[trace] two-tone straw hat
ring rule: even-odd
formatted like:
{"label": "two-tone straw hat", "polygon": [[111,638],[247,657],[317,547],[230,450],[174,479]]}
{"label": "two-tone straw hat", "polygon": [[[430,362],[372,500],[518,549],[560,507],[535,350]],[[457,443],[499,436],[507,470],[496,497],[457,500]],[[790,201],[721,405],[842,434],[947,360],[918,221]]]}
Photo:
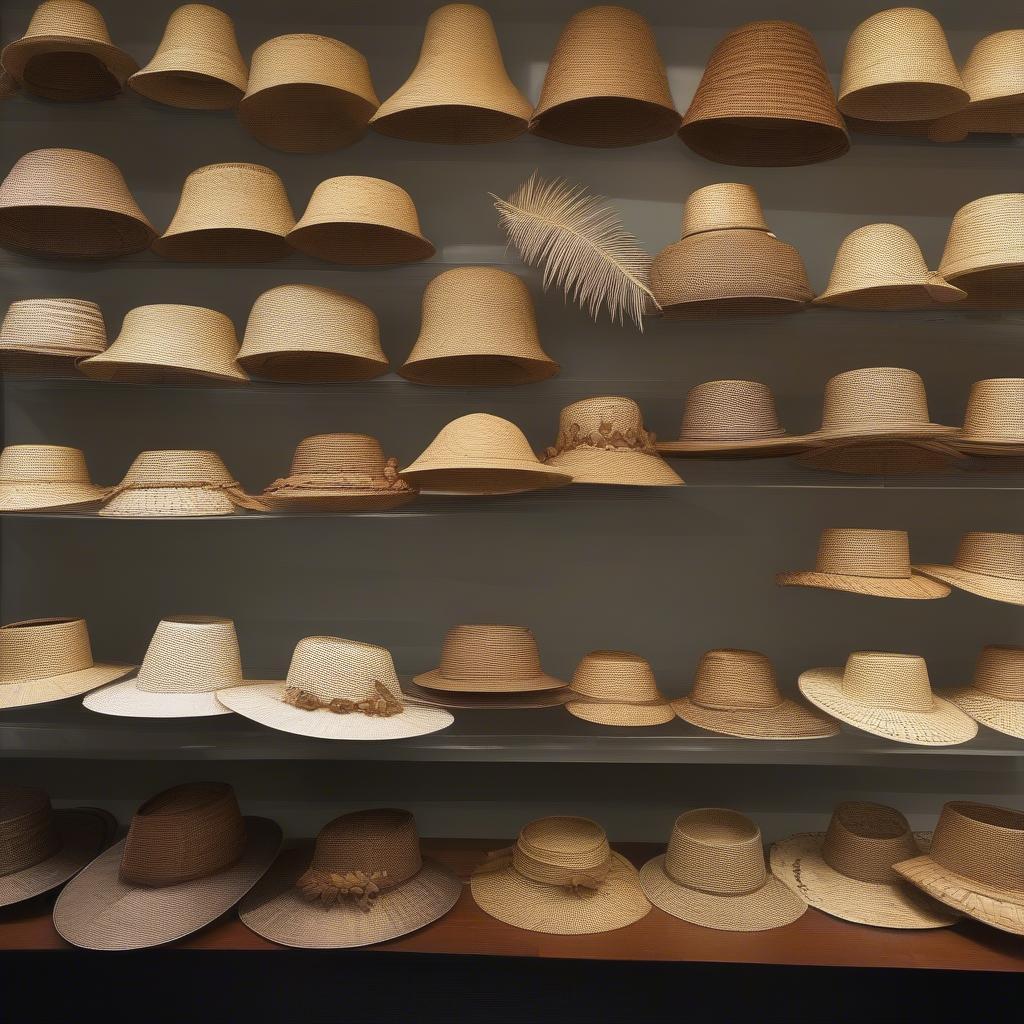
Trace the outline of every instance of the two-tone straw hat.
{"label": "two-tone straw hat", "polygon": [[675,716],[671,703],[660,693],[652,667],[646,659],[634,653],[598,649],[585,655],[574,670],[566,709],[576,717],[596,724],[626,727],[645,727],[665,724],[674,720]]}
{"label": "two-tone straw hat", "polygon": [[107,345],[106,327],[102,312],[96,303],[86,300],[65,298],[19,300],[11,303],[0,325],[0,371],[7,373],[49,375],[75,372],[76,360],[103,353]]}
{"label": "two-tone straw hat", "polygon": [[39,512],[86,511],[96,506],[109,495],[111,488],[93,485],[83,451],[61,445],[7,445],[0,453],[0,512]]}
{"label": "two-tone straw hat", "polygon": [[978,722],[1006,735],[1024,739],[1024,647],[1008,645],[989,645],[984,647],[978,658],[971,682],[967,687],[940,691],[941,696],[951,701]]}
{"label": "two-tone straw hat", "polygon": [[242,816],[232,787],[223,783],[197,781],[168,789],[143,803],[134,814],[126,837],[95,859],[63,890],[54,908],[54,926],[65,940],[78,947],[97,950],[123,950],[149,948],[180,939],[208,925],[230,909],[270,867],[281,847],[282,829],[269,818]]}
{"label": "two-tone straw hat", "polygon": [[817,470],[863,476],[939,475],[966,461],[966,457],[949,442],[942,440],[872,440],[860,438],[822,443],[797,456],[795,460],[802,467]]}
{"label": "two-tone straw hat", "polygon": [[[1008,455],[1024,453],[1024,377],[1011,378],[996,378],[978,381],[972,385],[965,413],[963,428],[955,438],[956,447],[973,455]],[[0,327],[0,342],[5,332]]]}
{"label": "two-tone straw hat", "polygon": [[968,532],[963,535],[952,565],[923,564],[914,566],[917,572],[967,592],[991,599],[1017,605],[1024,605],[1024,533]]}

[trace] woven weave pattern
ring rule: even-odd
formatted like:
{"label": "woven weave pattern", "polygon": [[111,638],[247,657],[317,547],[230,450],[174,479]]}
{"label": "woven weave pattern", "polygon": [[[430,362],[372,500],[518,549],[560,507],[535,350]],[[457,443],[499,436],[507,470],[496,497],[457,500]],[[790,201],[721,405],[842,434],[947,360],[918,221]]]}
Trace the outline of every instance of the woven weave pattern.
{"label": "woven weave pattern", "polygon": [[770,231],[756,190],[752,186],[738,183],[716,183],[699,188],[690,193],[684,204],[680,239],[707,231],[734,230],[740,229]]}
{"label": "woven weave pattern", "polygon": [[783,436],[785,431],[778,421],[774,400],[770,389],[761,382],[736,380],[718,380],[705,382],[694,387],[688,393],[678,440],[749,440]]}
{"label": "woven weave pattern", "polygon": [[536,640],[531,631],[525,627],[504,625],[458,625],[449,630],[444,639],[440,660],[440,673],[447,679],[479,682],[484,685],[489,681],[532,680],[542,675],[541,662]]}
{"label": "woven weave pattern", "polygon": [[1024,261],[1024,192],[985,196],[968,203],[957,211],[953,219],[939,268],[939,274],[968,290],[969,299],[973,299],[975,286],[986,286],[985,272],[1007,269],[1015,271],[1017,284]]}
{"label": "woven weave pattern", "polygon": [[572,677],[571,686],[574,693],[606,701],[627,703],[664,700],[658,688],[653,671],[649,663],[639,655],[620,651],[593,651],[586,655],[577,666]]}
{"label": "woven weave pattern", "polygon": [[93,661],[86,620],[73,618],[27,620],[8,624],[0,628],[0,683],[10,683],[28,679],[40,679],[61,676],[86,669],[93,665]]}
{"label": "woven weave pattern", "polygon": [[917,856],[920,850],[904,816],[894,808],[869,802],[849,801],[840,804],[835,808],[822,844],[821,855],[826,864],[847,877],[875,883],[892,883],[900,881],[900,876],[891,868],[895,862]]}
{"label": "woven weave pattern", "polygon": [[14,347],[22,351],[73,357],[91,356],[104,351],[107,345],[106,328],[101,309],[93,302],[78,299],[57,298],[12,301],[0,326],[0,351]]}
{"label": "woven weave pattern", "polygon": [[69,484],[92,486],[84,454],[78,449],[61,446],[41,445],[9,445],[0,452],[0,485]]}
{"label": "woven weave pattern", "polygon": [[944,805],[934,835],[929,857],[941,867],[992,887],[1021,892],[1024,888],[1024,813],[974,802],[954,801]]}
{"label": "woven weave pattern", "polygon": [[817,572],[878,578],[905,578],[911,575],[909,538],[906,531],[839,528],[823,529],[819,542],[815,568]]}
{"label": "woven weave pattern", "polygon": [[954,566],[967,572],[1009,580],[1024,580],[1024,534],[969,532],[962,537],[954,561]]}
{"label": "woven weave pattern", "polygon": [[685,813],[676,818],[665,859],[665,873],[681,885],[704,892],[727,896],[751,893],[762,887],[767,879],[761,832],[753,822],[738,812],[720,808],[706,808]]}
{"label": "woven weave pattern", "polygon": [[161,620],[151,640],[137,677],[137,685],[140,690],[152,693],[206,693],[241,683],[243,679],[241,657],[234,624],[230,619],[202,616],[177,616]]}
{"label": "woven weave pattern", "polygon": [[1024,100],[1024,29],[1011,29],[987,35],[976,43],[962,69],[962,79],[969,93],[972,109],[996,108]]}
{"label": "woven weave pattern", "polygon": [[924,384],[920,376],[912,370],[889,367],[875,367],[848,371],[834,376],[827,382],[824,396],[821,434],[842,434],[862,428],[870,432],[881,432],[888,428],[900,432],[931,428]]}
{"label": "woven weave pattern", "polygon": [[994,697],[1010,701],[1024,701],[1024,647],[997,645],[988,645],[982,650],[977,661],[972,681],[972,687]]}
{"label": "woven weave pattern", "polygon": [[40,863],[57,852],[60,847],[60,837],[54,825],[52,810],[47,794],[40,789],[4,784],[0,788],[0,878]]}
{"label": "woven weave pattern", "polygon": [[843,675],[842,692],[849,698],[865,706],[906,711],[930,711],[933,707],[933,698],[926,664],[923,658],[913,655],[872,652],[856,652],[849,655]]}
{"label": "woven weave pattern", "polygon": [[782,699],[771,662],[765,655],[752,651],[732,649],[718,649],[705,652],[699,661],[690,697],[694,702],[708,708],[723,709],[769,709],[781,703]]}
{"label": "woven weave pattern", "polygon": [[389,887],[402,884],[422,869],[422,862],[415,820],[410,812],[394,809],[381,809],[356,812],[338,817],[323,827],[317,836],[314,853],[307,872],[346,874],[353,871],[371,875],[380,872],[385,873]]}
{"label": "woven weave pattern", "polygon": [[998,444],[1024,444],[1024,378],[996,378],[976,382],[972,385],[965,414],[961,441],[979,441]]}
{"label": "woven weave pattern", "polygon": [[319,434],[305,439],[297,447],[292,459],[290,476],[345,475],[367,478],[367,482],[380,486],[385,484],[385,462],[380,442],[366,434]]}
{"label": "woven weave pattern", "polygon": [[395,697],[401,700],[402,692],[390,653],[383,647],[335,637],[317,636],[300,640],[293,654],[287,677],[287,684],[328,703],[333,700],[363,701],[378,683]]}
{"label": "woven weave pattern", "polygon": [[605,832],[598,824],[588,819],[573,817],[551,817],[534,820],[522,829],[513,848],[511,858],[514,869],[525,877],[545,885],[578,887],[574,881],[586,879],[588,888],[597,888],[610,868],[612,855]]}

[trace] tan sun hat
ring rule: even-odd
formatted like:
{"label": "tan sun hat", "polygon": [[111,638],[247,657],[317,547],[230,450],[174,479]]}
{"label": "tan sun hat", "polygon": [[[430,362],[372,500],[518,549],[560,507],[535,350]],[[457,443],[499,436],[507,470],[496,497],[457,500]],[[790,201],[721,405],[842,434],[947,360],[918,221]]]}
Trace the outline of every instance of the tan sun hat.
{"label": "tan sun hat", "polygon": [[471,893],[478,906],[488,915],[514,927],[547,934],[595,934],[625,927],[645,917],[652,909],[641,888],[636,868],[624,857],[611,849],[604,828],[587,818],[554,816],[536,819],[522,828],[513,847],[491,852],[487,860],[476,869],[470,880]]}
{"label": "tan sun hat", "polygon": [[934,475],[946,473],[959,463],[964,463],[966,458],[957,448],[944,441],[915,440],[911,441],[855,439],[822,443],[795,458],[799,465],[809,469],[863,476]]}
{"label": "tan sun hat", "polygon": [[107,345],[106,328],[102,312],[96,303],[82,299],[56,298],[12,301],[0,325],[0,371],[8,373],[40,374],[75,373],[75,360],[104,352]]}
{"label": "tan sun hat", "polygon": [[111,488],[93,485],[83,452],[77,448],[49,445],[8,445],[0,453],[0,512],[84,511],[92,508],[109,495]]}
{"label": "tan sun hat", "polygon": [[645,727],[665,724],[674,720],[675,716],[672,706],[659,690],[651,665],[641,656],[624,651],[596,650],[585,655],[575,669],[570,686],[570,697],[565,706],[575,717],[597,724],[626,727]]}
{"label": "tan sun hat", "polygon": [[423,294],[420,332],[412,351],[397,372],[414,383],[441,386],[488,386],[526,384],[556,376],[561,367],[541,348],[533,300],[524,282],[517,275],[494,267],[459,267],[441,273],[429,282]]}
{"label": "tan sun hat", "polygon": [[[1011,378],[996,378],[978,381],[972,385],[965,414],[963,428],[953,443],[960,449],[974,455],[1004,455],[1024,453],[1024,377]],[[4,333],[0,327],[0,342]]]}
{"label": "tan sun hat", "polygon": [[1024,100],[1015,105],[1000,107],[968,107],[959,113],[950,115],[927,124],[922,132],[933,142],[960,142],[973,134],[1018,135],[1024,134]]}
{"label": "tan sun hat", "polygon": [[967,532],[963,535],[952,565],[915,565],[916,571],[965,591],[995,600],[1017,605],[1024,605],[1024,533]]}
{"label": "tan sun hat", "polygon": [[954,703],[978,722],[1006,735],[1024,739],[1024,647],[1009,645],[986,645],[978,657],[971,685],[962,688],[940,691],[940,695]]}

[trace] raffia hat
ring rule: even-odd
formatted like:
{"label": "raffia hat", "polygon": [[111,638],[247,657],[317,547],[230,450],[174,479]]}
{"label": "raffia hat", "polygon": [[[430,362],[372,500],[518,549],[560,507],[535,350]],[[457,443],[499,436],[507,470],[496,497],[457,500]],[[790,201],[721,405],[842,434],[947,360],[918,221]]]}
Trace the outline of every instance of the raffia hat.
{"label": "raffia hat", "polygon": [[834,159],[848,152],[849,139],[822,56],[811,34],[801,26],[785,21],[756,21],[733,30],[719,42],[712,53],[678,134],[698,154],[716,162],[742,166],[794,166]]}
{"label": "raffia hat", "polygon": [[795,461],[803,467],[817,470],[855,475],[878,476],[917,475],[937,475],[947,472],[957,464],[965,462],[965,456],[948,442],[917,440],[912,441],[855,439],[851,440],[827,442],[798,455]]}
{"label": "raffia hat", "polygon": [[126,838],[95,859],[62,892],[54,908],[54,925],[63,938],[77,947],[100,950],[146,949],[179,939],[207,926],[231,908],[271,866],[282,844],[281,828],[268,818],[242,816],[232,787],[224,783],[198,782],[170,788],[140,805],[132,820]]}
{"label": "raffia hat", "polygon": [[585,655],[575,669],[570,686],[571,693],[565,708],[574,716],[597,724],[627,727],[642,727],[666,724],[674,720],[675,715],[671,704],[659,691],[652,667],[643,657],[629,652],[598,650]]}
{"label": "raffia hat", "polygon": [[0,186],[0,246],[27,254],[41,257],[88,260],[113,258],[147,249],[157,234],[135,201],[120,171],[113,162],[95,154],[75,149],[39,149],[20,157]]}
{"label": "raffia hat", "polygon": [[928,564],[915,566],[916,571],[965,591],[995,600],[1024,606],[1024,533],[967,532],[963,535],[952,565],[940,565]]}
{"label": "raffia hat", "polygon": [[0,452],[0,512],[84,511],[94,507],[110,493],[110,488],[97,486],[92,483],[83,451],[75,448],[49,445],[9,445]]}
{"label": "raffia hat", "polygon": [[984,647],[978,658],[971,684],[963,688],[941,691],[941,695],[955,704],[978,722],[1004,734],[1024,739],[1024,647],[989,645]]}
{"label": "raffia hat", "polygon": [[560,366],[541,348],[533,302],[526,284],[515,274],[493,267],[460,267],[445,271],[430,281],[423,294],[420,334],[405,363],[397,370],[403,377],[417,384],[449,386],[487,386],[525,384],[550,378],[559,372]]}
{"label": "raffia hat", "polygon": [[[958,448],[976,455],[1016,454],[1024,451],[1024,378],[995,378],[976,382],[972,385],[965,414],[963,428],[954,442]],[[4,332],[0,327],[0,341]]]}
{"label": "raffia hat", "polygon": [[625,927],[645,917],[652,908],[641,888],[635,866],[610,848],[604,829],[592,820],[576,817],[544,817],[523,826],[513,847],[489,853],[488,859],[475,870],[469,884],[476,904],[491,917],[519,928],[547,934],[595,934]]}
{"label": "raffia hat", "polygon": [[78,299],[57,298],[21,300],[11,303],[0,325],[0,370],[6,373],[47,374],[75,372],[75,360],[104,352],[107,345],[106,328],[102,312],[96,303]]}
{"label": "raffia hat", "polygon": [[418,62],[407,81],[382,104],[369,123],[382,134],[417,142],[460,144],[492,143],[512,139],[525,132],[532,112],[531,105],[507,75],[492,18],[482,7],[470,4],[446,4],[429,15]]}
{"label": "raffia hat", "polygon": [[352,47],[331,37],[313,34],[290,34],[276,37],[263,43],[253,54],[247,89],[239,107],[239,118],[243,126],[260,142],[280,151],[300,153],[322,153],[357,142],[365,133],[367,122],[379,104],[366,58]]}

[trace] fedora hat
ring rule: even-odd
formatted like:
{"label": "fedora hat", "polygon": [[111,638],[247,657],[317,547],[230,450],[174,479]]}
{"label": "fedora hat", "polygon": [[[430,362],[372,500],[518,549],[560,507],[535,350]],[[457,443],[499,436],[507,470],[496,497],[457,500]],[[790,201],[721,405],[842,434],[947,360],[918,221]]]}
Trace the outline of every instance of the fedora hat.
{"label": "fedora hat", "polygon": [[133,666],[98,663],[94,663],[86,621],[79,618],[47,618],[20,621],[0,626],[0,709],[9,709],[56,701],[79,695],[120,678],[129,672]]}
{"label": "fedora hat", "polygon": [[73,101],[94,101],[112,98],[121,92],[127,79],[139,67],[131,56],[113,44],[103,16],[93,5],[78,0],[46,0],[35,11],[24,35],[4,48],[0,57],[4,69],[26,92],[52,100]]}
{"label": "fedora hat", "polygon": [[117,166],[108,159],[85,151],[70,149],[39,149],[20,157],[0,186],[0,246],[36,257],[90,260],[113,258],[149,249],[156,233],[137,204]]}
{"label": "fedora hat", "polygon": [[445,729],[455,721],[448,712],[411,701],[402,691],[390,653],[383,647],[335,637],[317,636],[300,640],[294,651],[286,680],[233,687],[219,692],[218,699],[230,709],[265,726],[285,732],[322,739],[383,741],[424,735]]}
{"label": "fedora hat", "polygon": [[1024,739],[1024,647],[1009,645],[986,645],[978,658],[971,683],[966,687],[941,691],[941,695],[955,704],[976,721],[1006,735]]}
{"label": "fedora hat", "polygon": [[[972,385],[965,414],[963,427],[955,441],[956,447],[973,455],[1007,455],[1024,453],[1024,377],[1012,378],[997,378],[978,381]],[[5,332],[0,327],[0,341]]]}
{"label": "fedora hat", "polygon": [[380,106],[369,122],[381,134],[417,142],[459,144],[499,142],[515,138],[526,130],[533,108],[507,74],[491,16],[482,8],[471,4],[447,4],[430,13],[418,61],[408,80]]}
{"label": "fedora hat", "polygon": [[785,926],[803,915],[807,907],[785,884],[771,874],[766,866],[761,832],[753,821],[736,811],[720,808],[704,808],[683,813],[675,821],[666,852],[647,862],[640,870],[640,878],[644,891],[653,904],[676,918],[708,928],[731,931],[760,931]]}
{"label": "fedora hat", "polygon": [[953,925],[959,917],[905,882],[893,869],[893,863],[917,856],[930,845],[931,833],[912,833],[904,816],[892,807],[861,801],[844,801],[835,807],[826,832],[798,834],[773,844],[770,853],[771,870],[805,903],[840,919],[870,926],[903,929],[926,929]]}
{"label": "fedora hat", "polygon": [[237,111],[243,127],[261,143],[277,150],[296,153],[323,153],[357,142],[365,133],[369,118],[379,105],[366,58],[351,46],[328,36],[313,34],[287,34],[265,41],[253,54],[247,88]]}
{"label": "fedora hat", "polygon": [[965,456],[948,442],[937,440],[915,440],[911,441],[853,439],[823,443],[797,456],[795,460],[800,466],[811,469],[845,474],[870,476],[935,475],[946,473],[956,465],[965,461]]}
{"label": "fedora hat", "polygon": [[0,453],[0,512],[86,511],[98,505],[110,492],[110,488],[97,486],[92,483],[83,451],[75,448],[50,445],[8,445]]}
{"label": "fedora hat", "polygon": [[652,909],[641,888],[636,868],[624,857],[611,849],[604,829],[592,820],[576,817],[553,816],[536,819],[522,828],[513,847],[491,852],[470,878],[470,889],[475,902],[487,915],[515,927],[547,934],[595,934],[625,927],[645,917]]}
{"label": "fedora hat", "polygon": [[281,847],[282,833],[277,823],[262,817],[242,816],[232,787],[224,783],[196,782],[170,788],[144,802],[134,814],[126,837],[96,858],[62,892],[54,908],[54,925],[61,936],[72,945],[93,950],[123,950],[149,948],[178,940],[208,925],[230,909],[269,868]]}
{"label": "fedora hat", "polygon": [[129,86],[144,97],[169,106],[197,110],[223,110],[235,108],[246,90],[248,69],[237,43],[233,22],[229,16],[217,8],[203,4],[185,4],[171,14],[160,43],[152,59],[129,79]]}
{"label": "fedora hat", "polygon": [[914,566],[917,572],[970,593],[995,600],[1017,605],[1024,605],[1024,533],[967,532],[963,535],[952,565],[925,564]]}
{"label": "fedora hat", "polygon": [[441,273],[429,282],[423,294],[420,333],[412,350],[398,372],[412,383],[447,386],[487,386],[525,384],[546,379],[558,374],[560,367],[541,347],[533,302],[526,284],[515,274],[493,267],[459,267]]}
{"label": "fedora hat", "polygon": [[0,325],[0,372],[47,375],[75,372],[75,360],[104,352],[107,345],[106,329],[102,311],[94,302],[78,299],[56,298],[12,301]]}
{"label": "fedora hat", "polygon": [[812,739],[833,736],[840,732],[837,724],[814,708],[782,696],[779,690],[774,670],[769,659],[761,653],[745,650],[719,649],[706,652],[701,656],[690,694],[672,701],[672,706],[678,716],[688,723],[715,733],[753,739]]}
{"label": "fedora hat", "polygon": [[566,708],[575,717],[601,725],[628,727],[642,727],[660,725],[673,721],[675,716],[672,706],[659,690],[651,665],[641,656],[624,651],[596,650],[582,657],[573,674]]}
{"label": "fedora hat", "polygon": [[396,458],[385,459],[380,443],[373,437],[361,434],[335,433],[308,436],[296,447],[288,477],[274,481],[260,494],[260,501],[270,509],[332,512],[387,510],[407,504],[417,496],[417,490],[398,476]]}
{"label": "fedora hat", "polygon": [[756,21],[732,30],[715,46],[678,134],[693,151],[715,162],[743,166],[795,166],[833,159],[846,153],[850,142],[821,53],[811,34],[801,26],[787,21]]}
{"label": "fedora hat", "polygon": [[814,704],[834,717],[863,731],[899,742],[927,746],[945,746],[965,743],[977,734],[977,724],[950,702],[933,694],[925,660],[916,655],[875,652],[855,652],[849,655],[845,667],[826,667],[809,669],[799,676],[798,685],[804,696]]}

